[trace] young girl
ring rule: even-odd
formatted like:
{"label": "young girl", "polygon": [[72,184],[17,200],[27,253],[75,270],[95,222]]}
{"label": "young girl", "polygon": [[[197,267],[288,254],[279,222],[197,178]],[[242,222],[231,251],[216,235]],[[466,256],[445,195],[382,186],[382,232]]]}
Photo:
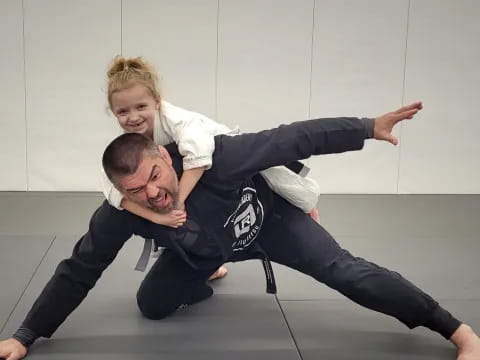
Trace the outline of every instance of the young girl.
{"label": "young girl", "polygon": [[[156,144],[163,145],[173,142],[177,143],[179,151],[183,157],[183,167],[184,171],[179,184],[179,202],[174,210],[167,214],[160,214],[139,205],[123,197],[105,175],[103,179],[104,193],[110,204],[119,209],[124,209],[158,224],[174,227],[181,226],[186,220],[184,209],[184,202],[204,172],[211,167],[214,148],[214,136],[220,134],[232,134],[239,133],[200,114],[182,109],[162,100],[157,87],[157,76],[155,70],[141,58],[127,58],[116,56],[108,72],[108,100],[110,108],[122,129],[128,132],[141,133],[153,139]],[[310,215],[314,220],[318,220],[318,213],[316,209],[319,193],[318,185],[311,179],[302,177],[284,167],[275,167],[261,172],[271,189]],[[221,277],[226,274],[226,270],[223,266],[217,271]]]}

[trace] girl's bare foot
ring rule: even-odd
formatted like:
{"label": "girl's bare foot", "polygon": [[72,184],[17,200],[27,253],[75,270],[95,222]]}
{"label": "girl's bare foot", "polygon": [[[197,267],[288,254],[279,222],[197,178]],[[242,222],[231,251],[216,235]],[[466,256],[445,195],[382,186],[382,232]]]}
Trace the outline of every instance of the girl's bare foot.
{"label": "girl's bare foot", "polygon": [[317,209],[318,208],[315,208],[311,210],[308,214],[314,221],[319,222],[319,213]]}
{"label": "girl's bare foot", "polygon": [[216,271],[216,272],[211,275],[208,279],[209,281],[223,278],[224,277],[228,274],[228,270],[225,266],[221,265]]}

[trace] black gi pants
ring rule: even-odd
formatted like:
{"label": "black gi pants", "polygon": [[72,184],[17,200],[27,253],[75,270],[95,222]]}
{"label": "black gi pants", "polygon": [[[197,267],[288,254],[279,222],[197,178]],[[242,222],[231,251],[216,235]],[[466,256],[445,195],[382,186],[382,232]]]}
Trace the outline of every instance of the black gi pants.
{"label": "black gi pants", "polygon": [[[449,339],[461,323],[445,310],[428,295],[405,279],[399,274],[357,257],[342,249],[328,232],[300,210],[289,204],[280,197],[276,195],[274,212],[264,224],[260,234],[256,240],[271,260],[297,270],[310,276],[336,290],[355,302],[365,307],[394,317],[410,328],[425,326]],[[193,269],[178,256],[168,249],[159,258],[145,278],[137,294],[139,308],[146,317],[153,319],[160,319],[172,313],[178,308],[206,299],[213,294],[213,290],[206,284],[206,280],[216,269],[198,271]],[[238,261],[258,257],[253,253],[247,251],[231,261]]]}

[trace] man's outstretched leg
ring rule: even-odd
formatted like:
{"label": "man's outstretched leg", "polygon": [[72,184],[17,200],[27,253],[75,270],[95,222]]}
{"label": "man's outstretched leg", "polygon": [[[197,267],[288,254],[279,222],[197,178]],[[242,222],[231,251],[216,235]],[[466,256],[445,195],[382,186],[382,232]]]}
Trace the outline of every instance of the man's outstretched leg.
{"label": "man's outstretched leg", "polygon": [[208,277],[216,270],[197,270],[193,269],[178,256],[170,250],[166,249],[160,256],[144,279],[137,293],[137,302],[140,310],[144,316],[150,319],[157,320],[161,319],[173,313],[178,309],[198,302],[206,299],[212,296],[213,292],[212,288],[206,284]]}
{"label": "man's outstretched leg", "polygon": [[357,257],[352,256],[349,252],[341,248],[328,232],[306,215],[277,197],[273,219],[266,224],[259,241],[271,260],[298,270],[333,288],[358,304],[394,317],[410,328],[423,326],[439,333],[458,347],[458,360],[480,360],[480,341],[474,332],[466,325],[460,322],[428,295],[405,279],[399,274]]}

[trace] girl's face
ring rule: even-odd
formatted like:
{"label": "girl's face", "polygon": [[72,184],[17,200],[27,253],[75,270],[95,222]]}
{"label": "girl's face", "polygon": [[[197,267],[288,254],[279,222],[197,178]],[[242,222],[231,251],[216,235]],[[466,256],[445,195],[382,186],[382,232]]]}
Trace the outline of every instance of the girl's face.
{"label": "girl's face", "polygon": [[138,84],[126,89],[113,93],[111,97],[112,112],[118,120],[119,124],[126,132],[131,133],[131,132],[143,134],[153,139],[153,129],[155,116],[158,111],[160,105],[158,100],[154,98],[145,86]]}

